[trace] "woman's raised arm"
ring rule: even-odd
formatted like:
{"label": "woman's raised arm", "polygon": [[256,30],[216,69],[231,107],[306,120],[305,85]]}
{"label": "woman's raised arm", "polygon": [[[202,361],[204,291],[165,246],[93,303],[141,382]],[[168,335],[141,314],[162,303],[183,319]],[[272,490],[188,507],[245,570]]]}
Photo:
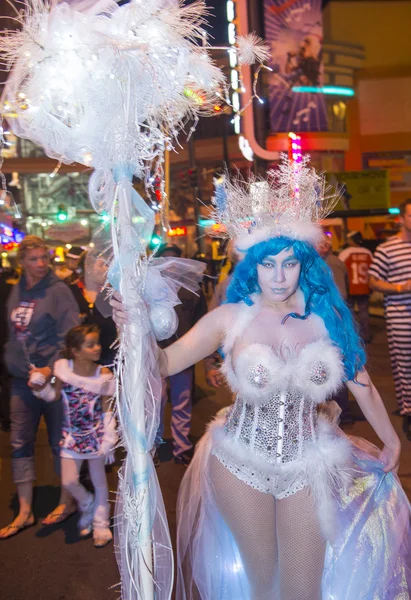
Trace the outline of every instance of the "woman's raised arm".
{"label": "woman's raised arm", "polygon": [[[238,304],[225,304],[209,312],[181,338],[164,350],[159,350],[159,355],[161,375],[165,377],[181,372],[216,351],[222,344],[225,331],[229,328]],[[128,320],[125,308],[118,295],[109,300],[113,309],[113,317],[117,325],[127,324]]]}
{"label": "woman's raised arm", "polygon": [[232,318],[236,305],[227,304],[219,307],[208,313],[181,338],[161,352],[160,366],[162,376],[165,377],[173,375],[182,371],[205,358],[217,350],[222,344],[224,333],[227,329]]}

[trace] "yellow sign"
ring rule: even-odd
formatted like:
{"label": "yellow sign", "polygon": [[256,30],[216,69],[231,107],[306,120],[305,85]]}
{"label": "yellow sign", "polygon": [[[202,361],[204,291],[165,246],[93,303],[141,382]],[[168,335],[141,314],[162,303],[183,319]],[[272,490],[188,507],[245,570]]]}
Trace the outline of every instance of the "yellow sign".
{"label": "yellow sign", "polygon": [[342,197],[335,210],[341,210],[345,209],[358,210],[382,208],[390,208],[390,187],[388,173],[384,170],[368,170],[366,171],[356,171],[329,173],[327,177],[329,183],[334,186],[337,184],[341,187],[343,192]]}

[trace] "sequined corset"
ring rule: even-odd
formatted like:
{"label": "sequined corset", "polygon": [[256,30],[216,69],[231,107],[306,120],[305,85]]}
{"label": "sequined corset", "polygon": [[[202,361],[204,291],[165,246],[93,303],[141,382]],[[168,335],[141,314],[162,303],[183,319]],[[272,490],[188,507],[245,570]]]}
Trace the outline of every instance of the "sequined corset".
{"label": "sequined corset", "polygon": [[305,398],[301,392],[279,392],[274,393],[265,403],[257,404],[244,397],[238,396],[226,419],[224,430],[228,436],[246,446],[255,454],[273,464],[279,464],[297,459],[301,456],[304,444],[315,439],[317,426],[317,408],[311,399]]}
{"label": "sequined corset", "polygon": [[339,351],[328,339],[321,339],[308,344],[298,352],[288,353],[286,357],[279,356],[270,347],[260,344],[248,345],[232,362],[231,353],[226,356],[224,371],[232,389],[237,393],[237,398],[227,417],[224,429],[225,433],[230,439],[252,455],[263,458],[272,464],[280,464],[300,458],[307,443],[316,439],[317,421],[317,405],[331,396],[340,387],[343,376],[343,367]]}

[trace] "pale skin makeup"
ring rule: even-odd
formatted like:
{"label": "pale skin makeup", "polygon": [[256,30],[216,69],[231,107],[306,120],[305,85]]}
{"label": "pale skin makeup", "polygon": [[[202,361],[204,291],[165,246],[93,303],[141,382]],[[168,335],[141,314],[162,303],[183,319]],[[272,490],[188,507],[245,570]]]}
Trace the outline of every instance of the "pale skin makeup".
{"label": "pale skin makeup", "polygon": [[257,266],[258,282],[264,299],[264,303],[282,304],[287,302],[295,293],[298,287],[301,268],[300,262],[296,257],[292,249],[285,249],[276,255],[268,256],[263,259],[262,263]]}
{"label": "pale skin makeup", "polygon": [[[259,285],[261,289],[261,309],[256,317],[248,327],[241,340],[237,340],[233,350],[234,355],[243,347],[255,342],[266,344],[278,351],[285,345],[289,347],[302,347],[307,343],[328,336],[324,321],[318,315],[310,315],[305,321],[289,318],[283,323],[284,317],[292,312],[304,314],[305,310],[304,296],[299,286],[301,266],[291,247],[274,256],[266,256],[257,268]],[[235,323],[240,308],[240,304],[225,304],[206,314],[193,328],[177,341],[159,353],[161,375],[165,377],[176,374],[204,359],[222,346],[224,336],[231,323]],[[393,471],[397,473],[401,448],[400,441],[393,427],[381,398],[365,369],[357,374],[356,381],[345,382],[368,421],[384,445],[381,458],[385,466],[384,471]],[[112,299],[111,303],[114,309],[114,319],[119,326],[127,323],[127,314],[120,298]]]}

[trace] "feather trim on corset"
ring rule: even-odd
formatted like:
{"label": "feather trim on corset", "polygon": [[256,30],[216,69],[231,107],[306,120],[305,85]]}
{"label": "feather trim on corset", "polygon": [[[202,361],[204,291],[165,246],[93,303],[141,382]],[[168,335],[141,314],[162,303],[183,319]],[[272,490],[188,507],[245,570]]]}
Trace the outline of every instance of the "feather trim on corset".
{"label": "feather trim on corset", "polygon": [[236,394],[239,393],[239,387],[236,375],[234,373],[231,364],[231,354],[225,356],[225,358],[221,365],[220,370],[224,376],[226,380],[231,391]]}
{"label": "feather trim on corset", "polygon": [[313,399],[316,403],[320,403],[328,399],[340,389],[345,376],[343,363],[340,351],[329,339],[320,339],[305,346],[293,360],[287,361],[287,370],[289,370],[289,376],[295,387],[305,391],[306,395]]}
{"label": "feather trim on corset", "polygon": [[227,354],[221,369],[231,389],[256,405],[264,403],[277,391],[298,391],[317,404],[324,402],[337,392],[345,375],[339,350],[329,340],[321,339],[307,345],[299,353],[291,354],[285,359],[278,355],[269,346],[262,344],[250,344],[239,353],[234,362],[230,353]]}
{"label": "feather trim on corset", "polygon": [[304,451],[304,466],[314,502],[322,533],[327,540],[332,543],[336,538],[338,533],[337,502],[338,493],[346,492],[354,477],[355,471],[352,462],[352,445],[347,436],[337,427],[329,422],[325,416],[319,419],[319,435],[318,442],[309,443]]}
{"label": "feather trim on corset", "polygon": [[261,300],[259,294],[253,294],[251,297],[254,303],[252,306],[247,306],[243,301],[241,304],[241,309],[235,319],[235,321],[230,323],[225,332],[222,348],[225,356],[230,353],[236,341],[244,331],[247,326],[258,314],[261,308]]}
{"label": "feather trim on corset", "polygon": [[253,295],[254,305],[249,307],[244,304],[235,320],[227,329],[223,345],[225,359],[221,369],[232,391],[246,397],[248,401],[258,404],[264,403],[277,391],[299,391],[318,404],[325,401],[338,391],[344,378],[344,369],[340,351],[329,339],[318,339],[309,343],[300,350],[299,348],[291,349],[283,348],[281,352],[277,352],[267,344],[253,343],[240,350],[233,361],[232,350],[236,341],[257,315],[261,307],[260,297]]}

